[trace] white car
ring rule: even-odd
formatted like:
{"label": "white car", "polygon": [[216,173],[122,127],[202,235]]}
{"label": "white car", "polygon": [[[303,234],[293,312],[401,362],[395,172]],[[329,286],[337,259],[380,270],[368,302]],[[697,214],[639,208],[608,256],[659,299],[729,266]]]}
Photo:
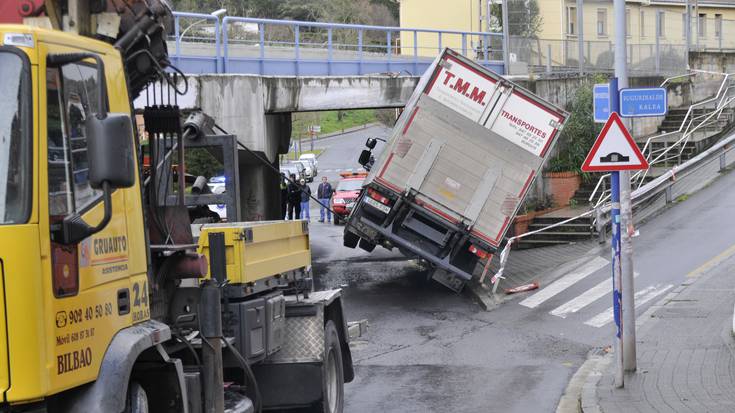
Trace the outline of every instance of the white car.
{"label": "white car", "polygon": [[309,182],[313,182],[316,174],[310,162],[305,160],[296,161],[304,166],[304,176],[306,181]]}
{"label": "white car", "polygon": [[313,176],[316,176],[318,173],[318,161],[316,155],[312,153],[308,153],[300,155],[299,160],[302,161],[308,161],[312,166],[313,172]]}

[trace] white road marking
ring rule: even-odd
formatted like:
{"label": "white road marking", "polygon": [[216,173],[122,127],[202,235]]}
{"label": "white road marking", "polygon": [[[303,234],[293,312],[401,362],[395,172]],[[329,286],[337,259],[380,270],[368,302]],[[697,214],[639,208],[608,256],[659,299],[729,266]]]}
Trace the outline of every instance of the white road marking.
{"label": "white road marking", "polygon": [[597,257],[585,264],[576,271],[568,274],[557,280],[545,288],[532,295],[519,303],[519,304],[530,308],[534,308],[563,291],[572,285],[589,275],[597,271],[609,263],[609,261],[601,257]]}
{"label": "white road marking", "polygon": [[[563,304],[550,312],[550,314],[559,317],[564,318],[571,313],[575,313],[590,304],[604,296],[604,295],[612,293],[612,281],[608,278],[583,293],[575,298]],[[634,277],[636,277],[640,274],[634,272]]]}
{"label": "white road marking", "polygon": [[[673,287],[671,284],[661,287],[660,284],[655,286],[651,286],[643,290],[636,292],[635,296],[636,308],[640,307],[658,296],[664,293]],[[590,326],[599,328],[613,321],[612,307],[609,308],[584,323],[585,324]]]}

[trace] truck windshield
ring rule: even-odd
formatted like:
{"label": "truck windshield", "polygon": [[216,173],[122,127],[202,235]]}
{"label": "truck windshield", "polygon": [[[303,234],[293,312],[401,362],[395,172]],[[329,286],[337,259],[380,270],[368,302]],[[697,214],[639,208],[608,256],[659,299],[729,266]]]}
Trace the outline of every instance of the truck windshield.
{"label": "truck windshield", "polygon": [[30,99],[28,91],[24,90],[29,84],[28,71],[24,69],[24,61],[18,54],[0,50],[0,225],[22,223],[27,220],[30,210],[30,146],[31,142],[28,125],[29,115],[25,99]]}

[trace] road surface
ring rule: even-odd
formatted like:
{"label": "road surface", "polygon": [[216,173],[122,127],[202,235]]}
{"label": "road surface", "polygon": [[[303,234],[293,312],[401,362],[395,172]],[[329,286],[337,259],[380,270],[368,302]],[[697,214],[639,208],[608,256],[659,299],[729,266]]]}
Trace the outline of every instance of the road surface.
{"label": "road surface", "polygon": [[[539,274],[541,289],[521,295],[490,312],[484,312],[469,299],[426,280],[426,274],[415,262],[378,247],[373,254],[341,247],[342,228],[313,222],[311,230],[315,278],[319,287],[344,287],[348,319],[368,319],[370,326],[367,336],[353,343],[353,356],[356,366],[357,379],[346,387],[346,412],[521,412],[554,411],[570,377],[584,361],[589,351],[612,343],[609,247],[602,248],[599,256],[554,280],[548,279],[554,273]],[[640,227],[640,236],[635,240],[636,286],[639,314],[684,280],[734,244],[735,174],[729,174]],[[347,154],[362,146],[365,135],[359,133],[334,139],[319,159],[321,171],[349,166]]]}

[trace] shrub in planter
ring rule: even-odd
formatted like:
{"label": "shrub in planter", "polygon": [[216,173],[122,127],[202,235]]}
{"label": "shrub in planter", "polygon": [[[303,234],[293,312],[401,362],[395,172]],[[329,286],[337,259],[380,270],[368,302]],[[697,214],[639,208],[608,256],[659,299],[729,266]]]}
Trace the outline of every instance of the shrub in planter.
{"label": "shrub in planter", "polygon": [[[601,126],[593,122],[593,83],[588,81],[577,89],[573,102],[568,109],[571,115],[564,128],[557,144],[558,152],[548,163],[544,178],[548,184],[547,188],[554,199],[556,206],[565,206],[569,204],[569,200],[580,185],[585,176],[580,169],[596,137],[600,133]],[[600,82],[605,80],[595,78],[594,82]]]}

